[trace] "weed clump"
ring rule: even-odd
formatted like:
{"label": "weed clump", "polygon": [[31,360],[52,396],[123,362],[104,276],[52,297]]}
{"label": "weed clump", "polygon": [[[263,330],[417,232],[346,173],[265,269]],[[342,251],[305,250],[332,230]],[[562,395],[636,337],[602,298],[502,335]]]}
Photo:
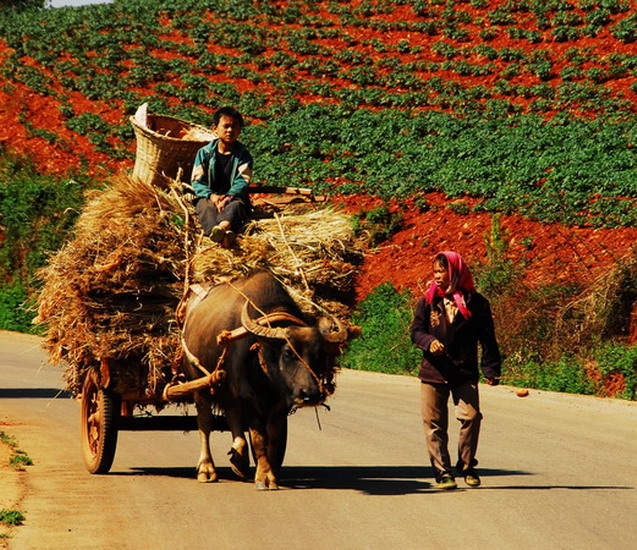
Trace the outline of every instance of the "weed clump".
{"label": "weed clump", "polygon": [[355,235],[364,237],[372,248],[388,240],[400,229],[403,217],[401,212],[393,212],[384,204],[376,208],[368,211],[361,211],[353,216],[354,231]]}
{"label": "weed clump", "polygon": [[352,318],[353,322],[362,328],[361,336],[350,343],[343,356],[341,363],[343,367],[361,370],[385,372],[396,374],[416,374],[421,358],[421,352],[412,345],[410,338],[410,328],[413,306],[410,291],[399,292],[391,283],[383,283],[374,289],[359,305]]}
{"label": "weed clump", "polygon": [[20,512],[16,510],[12,510],[2,509],[0,512],[0,523],[8,525],[22,525],[26,517]]}

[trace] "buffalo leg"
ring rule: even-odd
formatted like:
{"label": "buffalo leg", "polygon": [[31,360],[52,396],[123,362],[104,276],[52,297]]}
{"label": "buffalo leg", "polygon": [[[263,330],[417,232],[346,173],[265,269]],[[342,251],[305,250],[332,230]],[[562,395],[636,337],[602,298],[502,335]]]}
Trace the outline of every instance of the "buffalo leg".
{"label": "buffalo leg", "polygon": [[257,490],[275,489],[279,489],[276,477],[270,465],[267,454],[268,439],[266,430],[251,427],[250,432],[253,450],[255,455],[256,464],[255,485]]}
{"label": "buffalo leg", "polygon": [[287,411],[280,411],[272,414],[269,419],[267,428],[268,436],[267,456],[272,469],[278,479],[286,450],[287,441],[288,421]]}
{"label": "buffalo leg", "polygon": [[218,478],[210,449],[210,436],[213,421],[211,405],[209,401],[198,392],[195,392],[195,402],[198,415],[197,419],[200,439],[200,454],[197,469],[197,480],[200,482],[213,482],[218,480]]}
{"label": "buffalo leg", "polygon": [[229,426],[233,439],[232,446],[228,454],[232,471],[242,479],[246,479],[249,474],[249,462],[248,447],[244,432],[240,412],[235,408],[225,409],[225,416]]}

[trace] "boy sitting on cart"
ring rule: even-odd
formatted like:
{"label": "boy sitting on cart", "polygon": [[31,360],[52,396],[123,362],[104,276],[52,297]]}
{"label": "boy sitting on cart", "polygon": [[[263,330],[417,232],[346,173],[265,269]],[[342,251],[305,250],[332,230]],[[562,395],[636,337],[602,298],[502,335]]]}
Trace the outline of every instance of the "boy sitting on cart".
{"label": "boy sitting on cart", "polygon": [[236,238],[236,234],[247,221],[251,211],[251,205],[247,191],[251,179],[253,159],[246,147],[237,139],[244,125],[243,116],[233,107],[222,107],[214,113],[212,127],[218,137],[198,151],[195,160],[191,180],[195,195],[195,209],[205,234],[226,248],[232,246]]}

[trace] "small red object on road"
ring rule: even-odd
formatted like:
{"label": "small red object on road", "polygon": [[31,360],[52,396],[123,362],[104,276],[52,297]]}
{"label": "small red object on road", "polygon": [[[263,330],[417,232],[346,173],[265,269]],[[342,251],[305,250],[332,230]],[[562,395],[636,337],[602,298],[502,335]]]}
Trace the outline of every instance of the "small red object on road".
{"label": "small red object on road", "polygon": [[520,389],[516,391],[516,395],[519,397],[525,397],[529,395],[529,391],[526,389]]}

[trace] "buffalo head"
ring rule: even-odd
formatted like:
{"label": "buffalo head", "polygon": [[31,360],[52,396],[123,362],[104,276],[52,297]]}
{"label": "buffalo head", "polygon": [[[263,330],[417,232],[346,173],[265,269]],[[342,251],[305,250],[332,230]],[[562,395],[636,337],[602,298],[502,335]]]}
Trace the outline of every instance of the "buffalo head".
{"label": "buffalo head", "polygon": [[258,350],[261,367],[269,378],[274,382],[285,395],[289,406],[297,407],[320,405],[334,390],[333,377],[335,356],[339,353],[341,345],[346,341],[348,333],[339,321],[321,317],[315,326],[308,326],[300,320],[287,327],[273,327],[260,324],[251,318],[248,312],[247,300],[241,311],[241,324],[259,340]]}

